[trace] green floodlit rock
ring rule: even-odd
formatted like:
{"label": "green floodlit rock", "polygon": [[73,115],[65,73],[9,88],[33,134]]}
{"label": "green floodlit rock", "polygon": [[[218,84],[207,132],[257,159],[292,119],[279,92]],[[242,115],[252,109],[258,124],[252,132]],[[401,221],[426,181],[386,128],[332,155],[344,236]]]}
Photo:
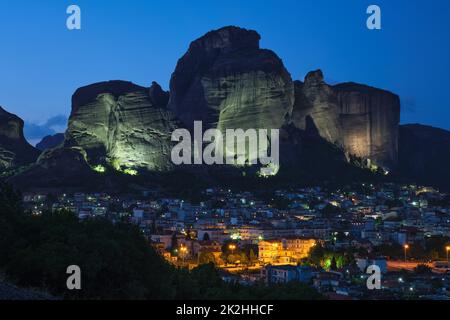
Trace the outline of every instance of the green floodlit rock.
{"label": "green floodlit rock", "polygon": [[270,164],[260,169],[257,174],[259,177],[266,178],[277,175],[280,169],[280,166],[273,163],[270,163]]}
{"label": "green floodlit rock", "polygon": [[123,172],[124,173],[128,175],[135,176],[139,175],[138,174],[138,171],[133,169],[127,168],[128,169],[124,169]]}
{"label": "green floodlit rock", "polygon": [[72,99],[73,105],[64,147],[79,146],[86,152],[88,163],[107,163],[117,170],[132,175],[137,175],[137,171],[130,168],[140,168],[155,171],[165,171],[171,169],[170,155],[171,145],[170,136],[174,127],[171,121],[171,114],[164,108],[168,98],[166,93],[155,83],[149,88],[140,87],[130,82],[120,81],[111,81],[91,85],[77,90]]}
{"label": "green floodlit rock", "polygon": [[97,166],[93,166],[92,169],[96,172],[100,173],[104,173],[106,172],[106,168],[102,165],[95,165]]}

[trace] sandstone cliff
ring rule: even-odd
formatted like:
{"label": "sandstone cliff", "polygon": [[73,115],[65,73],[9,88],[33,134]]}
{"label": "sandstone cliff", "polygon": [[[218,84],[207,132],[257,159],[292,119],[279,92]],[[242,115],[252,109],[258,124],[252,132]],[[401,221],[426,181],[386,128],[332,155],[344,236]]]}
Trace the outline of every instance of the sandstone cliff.
{"label": "sandstone cliff", "polygon": [[[72,97],[72,110],[63,146],[52,150],[47,150],[39,157],[35,169],[28,172],[30,177],[48,173],[63,175],[70,170],[72,177],[76,177],[76,171],[85,172],[96,170],[103,173],[108,166],[125,173],[150,172],[166,172],[174,169],[170,158],[171,148],[171,134],[179,125],[192,130],[194,120],[202,121],[203,129],[218,128],[223,132],[227,129],[282,129],[281,161],[286,175],[306,167],[312,176],[326,165],[331,168],[345,168],[343,164],[352,154],[384,167],[395,168],[397,161],[399,110],[399,98],[390,92],[354,83],[345,83],[333,86],[326,84],[321,70],[308,73],[303,82],[297,81],[293,82],[281,59],[272,51],[259,48],[260,37],[257,32],[236,27],[227,27],[207,33],[191,43],[188,50],[178,62],[170,82],[170,95],[154,82],[149,89],[124,81],[113,81],[97,83],[78,89]],[[328,172],[326,176],[334,175]]]}
{"label": "sandstone cliff", "polygon": [[171,79],[169,107],[189,129],[194,121],[199,120],[203,121],[204,128],[218,128],[222,130],[229,128],[269,128],[280,128],[292,109],[294,94],[293,84],[290,75],[284,67],[282,62],[273,51],[258,48],[260,37],[257,32],[235,27],[226,27],[209,33],[192,42],[186,54],[179,60]]}
{"label": "sandstone cliff", "polygon": [[170,157],[171,144],[170,137],[175,124],[170,113],[167,109],[168,93],[163,91],[156,82],[149,88],[142,87],[126,81],[109,81],[94,84],[77,89],[72,98],[72,110],[63,143],[56,147],[45,150],[31,168],[9,179],[14,184],[24,189],[32,187],[45,188],[64,188],[64,190],[98,190],[117,190],[131,181],[124,182],[124,176],[132,177],[142,171],[162,172],[172,168]]}
{"label": "sandstone cliff", "polygon": [[398,129],[400,118],[400,100],[398,96],[387,91],[355,83],[343,83],[333,87],[336,93],[340,110],[340,118],[342,134],[342,141],[346,151],[359,157],[371,159],[377,164],[385,167],[395,169],[398,159]]}
{"label": "sandstone cliff", "polygon": [[341,129],[339,119],[340,111],[336,95],[332,87],[326,84],[323,77],[322,71],[318,70],[309,73],[305,78],[305,82],[295,81],[295,101],[291,121],[297,128],[308,131],[315,131],[323,138],[332,143],[336,143],[340,144],[342,141]]}
{"label": "sandstone cliff", "polygon": [[324,81],[322,72],[318,70],[307,74],[304,83],[295,81],[295,101],[291,121],[297,128],[309,131],[314,131],[329,142],[342,146],[347,153],[362,158],[371,160],[374,164],[392,169],[396,167],[398,154],[398,129],[400,114],[400,102],[398,96],[386,91],[355,83],[344,83],[329,87]]}
{"label": "sandstone cliff", "polygon": [[0,170],[8,169],[17,166],[25,165],[34,162],[37,158],[40,152],[29,144],[24,137],[23,131],[24,121],[15,115],[8,112],[1,107],[0,108]]}
{"label": "sandstone cliff", "polygon": [[328,141],[342,147],[348,153],[364,159],[370,159],[369,163],[393,169],[397,165],[399,109],[399,98],[395,95],[383,90],[353,83],[347,83],[331,86],[325,83],[321,70],[310,72],[305,78],[304,82],[293,82],[282,62],[272,51],[260,49],[259,45],[260,35],[254,31],[233,27],[226,27],[209,33],[191,43],[188,51],[179,61],[171,79],[169,107],[187,128],[191,128],[195,120],[203,121],[203,128],[235,129],[262,128],[280,128],[285,124],[293,123],[299,129],[313,131]]}
{"label": "sandstone cliff", "polygon": [[156,82],[149,88],[140,87],[130,82],[120,81],[110,81],[91,85],[78,89],[72,97],[72,110],[64,144],[64,148],[80,147],[85,153],[87,161],[92,165],[110,164],[118,170],[135,169],[143,169],[159,171],[169,170],[170,166],[170,136],[173,129],[170,112],[166,109],[168,96]]}

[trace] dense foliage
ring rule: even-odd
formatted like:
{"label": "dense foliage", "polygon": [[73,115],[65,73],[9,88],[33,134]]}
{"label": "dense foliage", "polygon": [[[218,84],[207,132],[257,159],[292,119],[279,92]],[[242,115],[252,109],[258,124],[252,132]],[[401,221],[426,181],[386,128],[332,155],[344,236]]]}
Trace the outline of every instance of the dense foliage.
{"label": "dense foliage", "polygon": [[344,267],[351,268],[356,266],[355,258],[354,257],[356,253],[366,254],[365,250],[361,249],[332,250],[323,246],[320,244],[314,247],[313,247],[308,257],[305,262],[310,265],[323,268],[327,270],[335,271]]}
{"label": "dense foliage", "polygon": [[[34,287],[66,299],[294,299],[311,299],[320,298],[316,291],[306,286],[296,283],[269,287],[261,284],[250,286],[244,286],[223,281],[213,264],[205,264],[191,271],[177,269],[165,262],[152,248],[136,227],[123,223],[113,224],[103,219],[79,220],[71,212],[45,213],[39,217],[23,212],[20,195],[8,186],[1,183],[0,188],[0,271],[17,284],[24,287]],[[69,265],[79,265],[82,273],[82,290],[69,291],[66,287],[67,274],[66,270]]]}

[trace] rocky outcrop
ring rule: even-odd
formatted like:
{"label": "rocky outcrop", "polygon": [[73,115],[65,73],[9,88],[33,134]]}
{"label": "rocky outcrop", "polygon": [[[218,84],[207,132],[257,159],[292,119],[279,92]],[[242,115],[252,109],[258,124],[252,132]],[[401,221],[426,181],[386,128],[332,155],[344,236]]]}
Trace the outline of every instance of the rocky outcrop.
{"label": "rocky outcrop", "polygon": [[64,142],[64,134],[62,133],[57,133],[57,134],[44,137],[37,145],[36,143],[36,148],[41,151],[47,150],[48,149],[52,149],[59,146],[60,145]]}
{"label": "rocky outcrop", "polygon": [[294,89],[290,74],[284,67],[282,62],[274,52],[258,48],[260,37],[257,32],[235,27],[226,27],[209,33],[192,42],[186,54],[179,60],[170,82],[170,98],[169,107],[188,128],[192,128],[193,121],[199,120],[203,122],[203,128],[235,129],[262,128],[272,129],[281,127],[291,112],[294,98]]}
{"label": "rocky outcrop", "polygon": [[336,95],[332,87],[326,84],[323,77],[322,71],[318,70],[307,74],[304,82],[295,81],[295,103],[293,109],[291,121],[297,128],[308,131],[315,131],[323,138],[332,143],[336,143],[340,144],[342,140],[339,115],[340,111]]}
{"label": "rocky outcrop", "polygon": [[56,188],[60,190],[116,190],[125,185],[123,178],[146,172],[162,172],[173,168],[170,160],[171,142],[171,135],[175,125],[171,113],[167,110],[168,96],[156,82],[149,88],[142,87],[126,81],[108,81],[94,84],[77,89],[72,98],[72,111],[63,143],[54,148],[46,149],[31,168],[9,179],[11,183],[25,190],[31,187],[46,189]]}
{"label": "rocky outcrop", "polygon": [[400,104],[398,96],[386,91],[355,83],[344,83],[333,86],[327,85],[324,81],[322,72],[318,70],[308,74],[303,82],[295,81],[295,101],[291,121],[296,127],[305,130],[315,132],[323,138],[332,143],[342,146],[347,153],[361,158],[368,159],[374,164],[389,168],[395,168],[397,164],[398,148],[398,129],[400,114]]}
{"label": "rocky outcrop", "polygon": [[230,128],[279,128],[287,123],[291,123],[301,130],[313,131],[328,141],[343,147],[346,152],[385,167],[394,168],[397,162],[399,110],[399,100],[397,96],[385,91],[358,84],[348,83],[332,86],[325,83],[321,70],[310,72],[303,82],[299,81],[293,83],[281,60],[271,51],[258,48],[260,37],[256,32],[234,27],[226,27],[209,33],[192,43],[188,51],[179,61],[171,80],[171,94],[169,106],[187,127],[191,128],[195,120],[202,120],[204,129],[211,128],[218,128],[222,130]]}
{"label": "rocky outcrop", "polygon": [[[314,175],[319,171],[328,177],[334,174],[323,169],[326,165],[336,171],[346,172],[349,158],[360,165],[373,164],[394,169],[397,163],[399,108],[399,98],[390,92],[354,83],[345,83],[333,86],[325,83],[323,73],[319,70],[308,73],[303,82],[297,81],[293,82],[281,59],[272,51],[259,48],[260,35],[255,31],[234,27],[226,27],[208,33],[191,43],[188,50],[178,62],[170,82],[170,95],[154,82],[149,89],[124,81],[113,81],[97,83],[78,89],[72,97],[72,110],[63,145],[53,149],[48,149],[40,156],[35,168],[27,173],[30,178],[50,172],[61,176],[70,171],[70,179],[78,179],[75,172],[97,171],[105,174],[106,167],[134,175],[137,171],[158,172],[170,171],[173,167],[170,157],[172,147],[171,134],[176,127],[193,128],[194,121],[202,121],[202,129],[218,128],[223,132],[227,129],[282,129],[281,161],[286,175],[291,176],[291,171],[302,171],[300,167],[306,168],[305,175]],[[349,155],[354,155],[369,161],[361,161]],[[251,154],[245,160],[254,160]]]}
{"label": "rocky outcrop", "polygon": [[340,110],[340,119],[343,145],[346,151],[359,157],[371,159],[378,165],[393,169],[396,167],[398,159],[398,129],[400,118],[400,100],[398,96],[387,91],[355,83],[343,83],[333,87],[336,93],[337,98]]}
{"label": "rocky outcrop", "polygon": [[406,178],[410,181],[439,187],[444,189],[450,192],[450,132],[442,129],[416,124],[400,126],[399,145],[399,172],[402,177]]}
{"label": "rocky outcrop", "polygon": [[86,158],[89,164],[94,165],[110,164],[118,170],[135,169],[142,169],[158,171],[163,171],[170,168],[170,138],[173,126],[170,112],[165,108],[168,101],[168,94],[163,91],[159,85],[154,82],[150,88],[141,87],[130,82],[120,81],[110,81],[91,85],[78,89],[72,97],[72,110],[64,144],[64,148],[81,148],[86,154]]}
{"label": "rocky outcrop", "polygon": [[2,170],[24,165],[34,162],[39,155],[39,151],[29,144],[24,137],[23,131],[24,121],[15,115],[8,112],[1,107],[0,108],[0,170]]}

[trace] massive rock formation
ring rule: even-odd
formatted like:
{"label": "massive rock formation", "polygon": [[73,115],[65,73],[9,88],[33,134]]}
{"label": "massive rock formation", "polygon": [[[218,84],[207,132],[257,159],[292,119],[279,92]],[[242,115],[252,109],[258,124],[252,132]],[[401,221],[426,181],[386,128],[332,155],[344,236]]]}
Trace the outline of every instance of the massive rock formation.
{"label": "massive rock formation", "polygon": [[298,128],[309,131],[314,131],[329,142],[342,146],[347,153],[366,159],[370,159],[372,163],[389,168],[395,168],[397,163],[398,141],[398,129],[400,113],[400,104],[398,96],[386,91],[354,83],[344,83],[333,86],[327,85],[324,81],[322,72],[318,70],[307,74],[304,83],[295,81],[295,102],[291,121]]}
{"label": "massive rock formation", "polygon": [[409,181],[440,187],[450,192],[450,132],[445,130],[417,124],[400,126],[399,145],[399,172],[402,177],[408,178]]}
{"label": "massive rock formation", "polygon": [[398,96],[387,91],[355,83],[343,83],[333,87],[336,93],[340,110],[340,119],[343,143],[345,150],[351,154],[372,160],[378,165],[393,169],[396,167],[398,158],[398,129],[400,118],[400,100]]}
{"label": "massive rock formation", "polygon": [[203,128],[235,129],[262,128],[272,129],[281,127],[292,109],[294,94],[293,83],[290,75],[284,67],[282,62],[273,51],[258,48],[260,37],[257,32],[235,27],[226,27],[207,34],[191,43],[188,52],[179,60],[171,79],[170,88],[171,93],[169,107],[189,129],[194,121],[198,120],[203,121]]}
{"label": "massive rock formation", "polygon": [[[179,60],[170,82],[170,98],[169,107],[188,129],[192,129],[194,121],[202,121],[203,130],[217,127],[223,134],[228,129],[279,129],[291,113],[294,100],[294,86],[290,75],[277,55],[270,50],[260,49],[259,44],[260,37],[258,32],[235,27],[226,27],[208,33],[202,37],[192,42],[186,54]],[[253,153],[247,151],[243,154],[238,154],[234,149],[224,148],[223,150],[228,157],[244,156],[245,161],[256,161],[257,156],[260,151],[266,151],[265,145],[258,143],[258,149]],[[241,139],[236,143],[246,143]]]}
{"label": "massive rock formation", "polygon": [[142,87],[126,81],[108,81],[94,84],[77,89],[72,98],[72,110],[64,142],[55,148],[45,150],[31,168],[10,179],[11,182],[21,188],[28,188],[32,186],[40,188],[61,188],[83,190],[99,188],[105,190],[109,188],[116,189],[122,185],[124,176],[148,171],[159,172],[171,169],[170,153],[171,149],[171,134],[175,126],[171,113],[167,110],[168,96],[156,82],[149,88]]}
{"label": "massive rock formation", "polygon": [[[257,32],[236,27],[227,27],[207,33],[193,42],[183,57],[179,60],[170,82],[170,95],[154,82],[149,89],[124,81],[113,81],[98,83],[78,89],[72,97],[72,110],[64,143],[60,147],[45,151],[38,159],[35,172],[28,171],[30,178],[45,172],[64,174],[71,171],[71,176],[76,178],[76,171],[85,172],[94,169],[103,173],[109,166],[126,173],[135,174],[140,170],[154,172],[170,171],[173,167],[170,157],[172,144],[171,134],[179,125],[192,130],[194,121],[202,121],[203,130],[217,128],[224,133],[226,129],[282,129],[281,161],[284,165],[288,176],[303,165],[312,176],[317,169],[325,172],[322,164],[344,171],[345,161],[355,155],[379,166],[394,168],[397,162],[399,107],[399,97],[389,92],[354,83],[345,83],[333,86],[326,84],[321,70],[310,72],[303,81],[293,82],[281,59],[272,51],[259,48],[260,37]],[[248,154],[246,160],[255,160],[254,155]],[[330,166],[329,161],[336,162],[336,166]],[[258,144],[259,149],[268,147]]]}
{"label": "massive rock formation", "polygon": [[204,129],[217,128],[223,130],[229,128],[268,128],[280,128],[286,123],[291,123],[301,130],[314,131],[323,138],[342,147],[347,153],[366,159],[371,159],[370,163],[394,169],[397,161],[397,148],[399,113],[399,100],[397,96],[385,91],[353,83],[346,83],[334,86],[327,85],[320,70],[310,72],[306,77],[304,82],[297,81],[293,83],[281,60],[271,51],[258,48],[260,37],[256,32],[234,27],[226,27],[209,33],[192,43],[188,51],[179,61],[171,80],[171,94],[169,106],[188,128],[192,128],[193,121],[202,120]]}
{"label": "massive rock formation", "polygon": [[51,135],[44,137],[37,145],[36,143],[36,148],[41,151],[47,150],[48,149],[52,149],[59,146],[60,145],[64,142],[64,134],[62,133],[56,133],[58,134]]}
{"label": "massive rock formation", "polygon": [[24,137],[23,131],[24,121],[15,115],[8,112],[1,107],[0,108],[0,170],[2,170],[14,167],[28,164],[34,162],[39,155],[39,151],[29,144]]}
{"label": "massive rock formation", "polygon": [[154,82],[150,88],[141,87],[130,82],[120,81],[110,81],[91,85],[78,89],[72,97],[72,110],[64,144],[64,148],[80,147],[86,154],[87,161],[92,165],[112,164],[117,170],[136,169],[143,169],[159,171],[169,170],[170,166],[170,138],[172,130],[174,129],[170,113],[166,108],[168,100],[168,94],[163,91],[159,85]]}

